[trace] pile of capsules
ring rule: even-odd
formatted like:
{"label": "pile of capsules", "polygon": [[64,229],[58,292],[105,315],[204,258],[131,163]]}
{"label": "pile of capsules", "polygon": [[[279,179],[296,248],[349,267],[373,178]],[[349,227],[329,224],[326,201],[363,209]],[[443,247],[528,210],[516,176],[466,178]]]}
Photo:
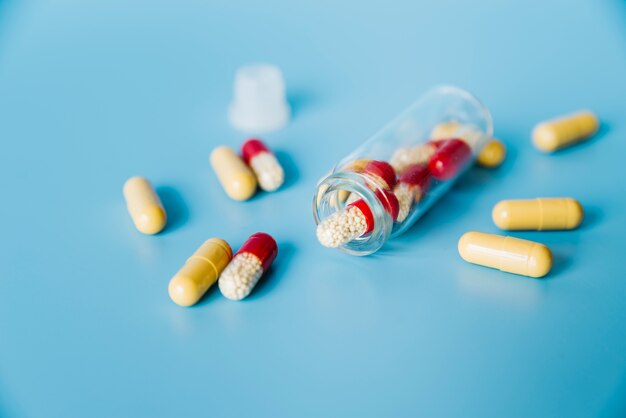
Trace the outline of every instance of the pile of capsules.
{"label": "pile of capsules", "polygon": [[[248,296],[263,274],[268,270],[278,253],[277,242],[268,234],[259,232],[251,235],[234,255],[230,246],[226,241],[218,238],[210,238],[198,248],[171,280],[168,289],[170,297],[179,306],[191,306],[198,302],[211,286],[217,281],[221,292],[227,299],[240,300]],[[210,161],[219,180],[227,195],[235,200],[247,200],[257,191],[257,183],[264,191],[275,191],[284,183],[284,171],[275,156],[260,139],[248,139],[242,146],[241,157],[228,147],[220,146],[211,153]],[[144,234],[156,234],[163,230],[167,221],[166,212],[158,195],[148,180],[142,177],[132,177],[125,182],[123,191],[129,213],[136,228]]]}
{"label": "pile of capsules", "polygon": [[[468,232],[461,237],[458,243],[458,250],[461,257],[468,262],[501,270],[507,272],[532,277],[543,277],[551,271],[553,260],[552,251],[545,245],[540,243],[508,236],[504,236],[479,232]],[[492,219],[496,226],[503,230],[511,231],[532,230],[536,231],[555,230],[569,230],[577,228],[583,221],[584,213],[583,208],[577,200],[572,198],[538,198],[527,200],[508,200],[497,203],[492,210]],[[597,116],[589,111],[582,111],[538,124],[533,130],[532,139],[535,147],[544,152],[552,152],[590,138],[598,131],[599,123]]]}
{"label": "pile of capsules", "polygon": [[[358,160],[348,163],[342,170],[365,174],[373,180],[376,195],[395,223],[402,223],[415,205],[419,203],[435,185],[453,178],[469,163],[476,137],[470,132],[459,138],[449,137],[448,132],[459,132],[459,125],[444,123],[436,127],[431,134],[432,140],[416,147],[397,149],[389,161]],[[466,261],[512,273],[533,277],[543,277],[551,270],[553,258],[551,251],[543,244],[511,237],[475,232],[469,232],[462,236],[458,244],[460,256]],[[502,201],[494,207],[492,216],[495,224],[501,229],[509,231],[530,230],[568,230],[577,228],[583,220],[584,212],[580,203],[572,198],[538,198],[530,200],[514,200]],[[319,242],[326,247],[336,248],[373,231],[374,217],[368,204],[345,191],[340,191],[338,199],[346,202],[345,208],[336,212],[319,223],[316,232]],[[538,124],[533,131],[533,143],[541,151],[552,152],[591,137],[597,132],[599,125],[598,119],[592,112],[582,111],[574,114]],[[481,166],[492,168],[498,167],[506,158],[506,148],[502,142],[492,137],[479,152],[476,161]]]}

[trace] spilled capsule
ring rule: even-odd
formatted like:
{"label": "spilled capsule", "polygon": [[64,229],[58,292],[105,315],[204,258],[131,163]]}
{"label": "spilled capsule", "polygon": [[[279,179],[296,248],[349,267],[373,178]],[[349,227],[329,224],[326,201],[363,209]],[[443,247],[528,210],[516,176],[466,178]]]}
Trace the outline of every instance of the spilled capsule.
{"label": "spilled capsule", "polygon": [[232,260],[220,275],[218,283],[221,293],[227,298],[233,300],[240,300],[248,296],[261,277],[270,267],[277,255],[278,251],[277,243],[269,234],[263,233],[256,233],[251,236],[248,239],[234,256]]}
{"label": "spilled capsule", "polygon": [[251,138],[244,142],[242,146],[242,155],[244,160],[253,170],[257,178],[260,188],[269,192],[277,190],[284,182],[285,175],[282,167],[276,157],[262,141],[255,138]]}
{"label": "spilled capsule", "polygon": [[225,146],[220,146],[213,150],[210,157],[210,161],[221,185],[228,196],[234,200],[243,201],[252,197],[256,190],[257,182],[255,175],[240,157],[231,149]]}
{"label": "spilled capsule", "polygon": [[193,254],[169,282],[168,290],[170,298],[177,304],[181,306],[191,306],[198,302],[211,286],[217,281],[219,276],[230,261],[232,257],[232,249],[226,241],[218,238],[211,238],[203,243]]}
{"label": "spilled capsule", "polygon": [[590,137],[597,132],[599,125],[599,121],[595,114],[589,111],[581,111],[576,113],[558,118],[538,124],[533,130],[532,137],[534,145],[540,150],[546,152],[551,152],[574,144]]}
{"label": "spilled capsule", "polygon": [[506,156],[506,148],[504,144],[498,139],[492,138],[487,143],[481,150],[478,155],[476,161],[478,165],[489,168],[494,168],[500,166],[504,160]]}
{"label": "spilled capsule", "polygon": [[123,187],[123,193],[127,204],[127,208],[135,226],[139,231],[145,234],[157,234],[165,227],[166,221],[166,213],[160,200],[157,194],[148,180],[142,177],[137,176],[131,178],[126,181]]}
{"label": "spilled capsule", "polygon": [[576,199],[570,198],[535,198],[537,199],[519,200],[505,200],[498,203],[494,206],[492,213],[492,217],[495,224],[500,228],[506,230],[569,230],[578,227],[581,223],[584,216],[584,212],[582,206]]}
{"label": "spilled capsule", "polygon": [[510,237],[478,232],[468,232],[461,237],[458,244],[458,252],[465,261],[483,266],[494,268],[507,272],[536,278],[544,276],[549,272],[552,266],[552,254],[548,247],[542,244],[531,241]]}

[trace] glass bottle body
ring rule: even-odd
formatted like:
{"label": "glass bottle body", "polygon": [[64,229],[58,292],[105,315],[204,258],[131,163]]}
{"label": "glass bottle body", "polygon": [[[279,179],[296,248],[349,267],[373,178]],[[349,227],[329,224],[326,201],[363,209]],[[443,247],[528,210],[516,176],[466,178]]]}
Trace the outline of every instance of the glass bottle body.
{"label": "glass bottle body", "polygon": [[334,239],[330,245],[320,237],[320,224],[355,206],[362,210],[366,225],[354,231],[353,237],[337,246],[342,250],[355,255],[368,255],[380,249],[388,239],[404,232],[436,202],[472,164],[480,150],[492,134],[492,121],[488,109],[477,99],[465,90],[451,86],[441,86],[430,89],[400,115],[355,150],[338,162],[330,173],[319,182],[313,202],[314,219],[318,225],[318,239],[326,246],[335,246],[338,241]]}

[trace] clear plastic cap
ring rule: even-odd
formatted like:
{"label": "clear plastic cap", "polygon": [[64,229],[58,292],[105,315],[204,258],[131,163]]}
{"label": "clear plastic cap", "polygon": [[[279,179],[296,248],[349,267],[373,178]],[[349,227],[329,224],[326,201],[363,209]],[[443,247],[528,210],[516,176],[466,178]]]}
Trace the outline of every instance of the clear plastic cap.
{"label": "clear plastic cap", "polygon": [[277,130],[283,127],[288,123],[290,115],[290,109],[286,99],[286,92],[284,80],[281,70],[276,65],[259,63],[240,67],[236,72],[234,84],[234,98],[229,110],[229,118],[232,125],[239,130],[252,133],[262,133]]}

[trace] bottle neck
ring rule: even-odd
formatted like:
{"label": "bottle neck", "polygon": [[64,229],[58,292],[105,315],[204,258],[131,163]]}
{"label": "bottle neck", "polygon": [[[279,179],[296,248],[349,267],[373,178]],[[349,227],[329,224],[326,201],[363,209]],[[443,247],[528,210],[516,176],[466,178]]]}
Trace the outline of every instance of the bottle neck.
{"label": "bottle neck", "polygon": [[355,199],[362,199],[367,205],[371,211],[373,224],[371,231],[339,247],[342,251],[354,255],[366,255],[376,252],[390,237],[393,227],[393,219],[379,198],[382,194],[380,187],[369,177],[363,174],[347,171],[335,171],[319,182],[314,198],[313,205],[315,220],[317,224],[337,212],[343,210]]}

